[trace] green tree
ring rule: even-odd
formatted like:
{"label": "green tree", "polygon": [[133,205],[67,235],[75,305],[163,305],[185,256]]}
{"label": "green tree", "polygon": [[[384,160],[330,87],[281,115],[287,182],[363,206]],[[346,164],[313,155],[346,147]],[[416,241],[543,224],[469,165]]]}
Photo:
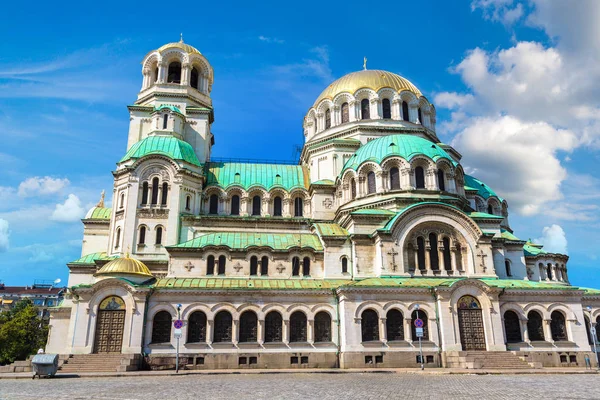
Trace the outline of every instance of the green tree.
{"label": "green tree", "polygon": [[48,331],[48,327],[38,315],[38,309],[34,306],[30,300],[24,300],[17,303],[13,309],[7,312],[0,313],[0,365],[11,363],[16,360],[25,360],[28,356],[36,353],[38,349],[44,347],[47,339]]}

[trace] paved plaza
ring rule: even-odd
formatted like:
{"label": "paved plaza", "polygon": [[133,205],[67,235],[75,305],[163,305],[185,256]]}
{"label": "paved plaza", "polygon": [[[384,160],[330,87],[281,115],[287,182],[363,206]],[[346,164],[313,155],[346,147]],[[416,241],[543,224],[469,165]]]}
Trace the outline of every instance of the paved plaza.
{"label": "paved plaza", "polygon": [[163,376],[144,376],[97,378],[62,378],[35,380],[0,380],[0,400],[13,400],[65,399],[74,400],[149,400],[153,399],[170,400],[205,399],[317,399],[321,400],[334,399],[470,399],[599,399],[600,381],[598,375],[449,375],[380,373],[300,374],[266,374]]}

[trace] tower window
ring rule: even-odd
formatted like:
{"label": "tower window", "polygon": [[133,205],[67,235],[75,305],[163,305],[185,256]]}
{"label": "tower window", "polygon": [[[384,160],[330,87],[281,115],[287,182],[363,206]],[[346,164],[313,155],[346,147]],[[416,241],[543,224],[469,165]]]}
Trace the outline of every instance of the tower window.
{"label": "tower window", "polygon": [[395,167],[394,167],[390,169],[390,189],[395,190],[400,189],[399,169]]}
{"label": "tower window", "polygon": [[167,205],[168,191],[168,183],[166,182],[164,182],[162,186],[161,203],[161,205]]}
{"label": "tower window", "polygon": [[292,262],[292,276],[299,276],[300,272],[300,261],[299,257],[293,257]]}
{"label": "tower window", "polygon": [[146,228],[145,226],[141,226],[139,232],[139,244],[145,244]]}
{"label": "tower window", "polygon": [[488,204],[487,211],[488,214],[493,214],[493,208],[491,204]]}
{"label": "tower window", "polygon": [[209,275],[214,275],[215,259],[215,257],[211,255],[210,254],[207,258],[207,270],[206,274]]}
{"label": "tower window", "polygon": [[156,237],[155,244],[158,245],[162,244],[162,240],[163,228],[161,227],[157,227],[156,230]]}
{"label": "tower window", "polygon": [[115,249],[118,249],[120,244],[121,228],[117,228],[116,232],[115,245]]}
{"label": "tower window", "polygon": [[347,257],[342,257],[341,261],[342,273],[347,273],[348,271],[348,261]]}
{"label": "tower window", "polygon": [[418,119],[421,124],[423,123],[422,117],[422,113],[421,108],[418,108]]}
{"label": "tower window", "polygon": [[361,119],[370,119],[370,108],[369,99],[363,99],[361,102]]}
{"label": "tower window", "polygon": [[186,203],[185,207],[186,211],[190,211],[191,209],[191,196],[187,195],[189,196],[186,196]]}
{"label": "tower window", "polygon": [[162,129],[166,130],[168,125],[168,114],[164,114],[163,119],[163,127]]}
{"label": "tower window", "polygon": [[402,116],[404,121],[409,121],[409,110],[407,102],[403,101],[402,104]]}
{"label": "tower window", "polygon": [[510,262],[507,260],[505,260],[505,264],[506,274],[508,277],[511,277],[512,275]]}
{"label": "tower window", "polygon": [[218,274],[221,275],[225,275],[226,259],[227,258],[223,255],[220,255],[218,261]]}
{"label": "tower window", "polygon": [[439,190],[441,191],[445,191],[446,190],[445,185],[445,175],[443,170],[439,169],[438,169],[437,173]]}
{"label": "tower window", "polygon": [[368,194],[371,194],[376,192],[376,182],[375,173],[371,171],[367,174],[367,178]]}
{"label": "tower window", "polygon": [[356,183],[354,179],[353,178],[350,182],[351,198],[353,201],[356,197]]}
{"label": "tower window", "polygon": [[347,102],[346,102],[342,104],[341,109],[341,121],[342,123],[346,123],[349,122],[349,106]]}
{"label": "tower window", "polygon": [[260,270],[261,276],[268,276],[268,268],[269,260],[267,256],[263,256],[261,259],[261,263]]}
{"label": "tower window", "polygon": [[424,189],[425,187],[425,183],[424,172],[423,168],[419,166],[415,168],[415,172],[416,188],[419,189]]}
{"label": "tower window", "polygon": [[199,90],[198,84],[199,82],[199,76],[198,71],[195,67],[193,68],[192,68],[190,76],[190,83],[191,87],[192,87]]}
{"label": "tower window", "polygon": [[218,196],[215,194],[214,194],[210,196],[209,201],[209,214],[214,215],[218,214]]}
{"label": "tower window", "polygon": [[255,216],[260,216],[261,214],[261,197],[257,195],[253,197],[252,204],[252,215]]}
{"label": "tower window", "polygon": [[167,82],[170,83],[177,83],[177,84],[181,83],[181,63],[177,62],[173,62],[169,64],[168,71],[168,77]]}
{"label": "tower window", "polygon": [[232,195],[231,206],[231,215],[239,215],[239,211],[240,199],[238,195],[234,195],[233,197]]}
{"label": "tower window", "polygon": [[143,182],[142,187],[142,199],[141,203],[142,205],[146,205],[148,202],[148,195],[149,187],[148,182]]}
{"label": "tower window", "polygon": [[295,217],[302,217],[303,215],[303,199],[299,197],[296,197],[294,201],[294,206],[295,214],[294,212]]}
{"label": "tower window", "polygon": [[327,109],[325,113],[325,129],[327,129],[331,127],[331,114],[330,109]]}
{"label": "tower window", "polygon": [[120,197],[120,205],[119,207],[121,210],[124,206],[125,195],[123,192]]}
{"label": "tower window", "polygon": [[383,118],[386,119],[391,119],[391,109],[390,100],[388,99],[383,99],[382,104],[382,110]]}
{"label": "tower window", "polygon": [[253,276],[258,274],[258,260],[256,256],[252,256],[250,260],[250,275]]}
{"label": "tower window", "polygon": [[274,198],[274,202],[273,207],[274,208],[273,213],[274,216],[282,216],[282,201],[281,197],[278,196]]}
{"label": "tower window", "polygon": [[310,258],[306,257],[303,260],[303,267],[302,265],[303,276],[309,276],[310,274]]}
{"label": "tower window", "polygon": [[159,181],[159,180],[156,176],[152,181],[152,199],[151,203],[152,205],[156,205],[158,202]]}

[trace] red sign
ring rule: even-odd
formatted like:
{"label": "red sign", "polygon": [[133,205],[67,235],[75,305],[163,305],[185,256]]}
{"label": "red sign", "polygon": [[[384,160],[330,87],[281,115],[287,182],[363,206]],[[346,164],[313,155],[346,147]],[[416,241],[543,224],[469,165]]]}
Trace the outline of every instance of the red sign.
{"label": "red sign", "polygon": [[424,325],[424,323],[422,319],[418,318],[414,321],[414,323],[415,327],[420,328],[422,328]]}
{"label": "red sign", "polygon": [[178,319],[179,320],[175,320],[173,324],[176,330],[177,329],[181,329],[183,326],[183,321]]}

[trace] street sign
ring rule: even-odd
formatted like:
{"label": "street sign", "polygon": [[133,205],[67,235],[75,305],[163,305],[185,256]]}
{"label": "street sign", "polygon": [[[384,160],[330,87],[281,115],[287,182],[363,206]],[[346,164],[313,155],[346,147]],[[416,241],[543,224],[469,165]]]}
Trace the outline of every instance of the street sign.
{"label": "street sign", "polygon": [[424,332],[423,328],[417,327],[416,330],[416,335],[418,338],[422,338],[424,336]]}
{"label": "street sign", "polygon": [[177,327],[174,331],[174,336],[176,339],[180,339],[182,336],[182,329],[178,328]]}
{"label": "street sign", "polygon": [[424,324],[423,320],[419,318],[418,318],[416,319],[415,319],[414,323],[415,327],[419,328],[423,328]]}
{"label": "street sign", "polygon": [[181,329],[183,326],[183,321],[179,319],[175,320],[173,324],[175,329]]}

